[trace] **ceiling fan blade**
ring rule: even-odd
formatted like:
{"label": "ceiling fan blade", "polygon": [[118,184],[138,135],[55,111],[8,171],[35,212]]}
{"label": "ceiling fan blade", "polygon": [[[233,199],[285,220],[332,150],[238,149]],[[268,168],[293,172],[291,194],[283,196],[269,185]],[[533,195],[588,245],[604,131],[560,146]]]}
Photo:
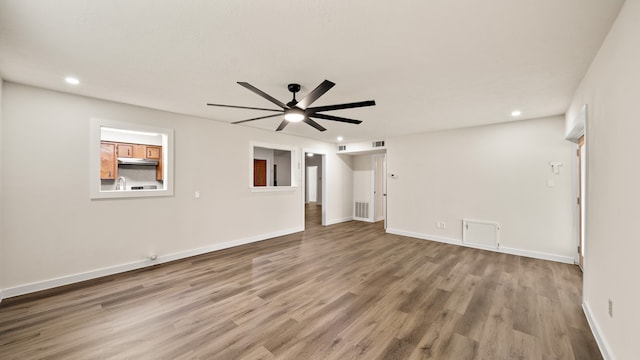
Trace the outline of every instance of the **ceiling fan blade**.
{"label": "ceiling fan blade", "polygon": [[259,117],[249,119],[238,121],[233,122],[230,124],[238,124],[251,121],[257,120],[274,117],[281,116],[283,115],[281,114],[277,114],[273,115],[270,115]]}
{"label": "ceiling fan blade", "polygon": [[309,116],[311,116],[322,119],[336,121],[354,124],[359,124],[363,122],[361,120],[357,120],[340,117],[325,114],[321,114],[315,113],[311,115]]}
{"label": "ceiling fan blade", "polygon": [[289,121],[285,120],[283,120],[280,124],[276,130],[277,131],[281,131],[288,125]]}
{"label": "ceiling fan blade", "polygon": [[325,79],[322,83],[296,104],[297,107],[304,110],[321,96],[333,87],[336,84]]}
{"label": "ceiling fan blade", "polygon": [[327,111],[345,109],[361,107],[372,106],[376,105],[375,100],[368,100],[370,101],[365,101],[348,103],[332,105],[323,106],[306,108],[306,110],[311,113]]}
{"label": "ceiling fan blade", "polygon": [[262,91],[246,82],[236,82],[240,85],[255,93],[269,101],[277,105],[283,109],[288,109],[288,108],[285,104],[271,96]]}
{"label": "ceiling fan blade", "polygon": [[224,107],[233,108],[245,109],[256,110],[260,110],[278,112],[282,112],[282,110],[273,109],[263,108],[250,107],[242,106],[231,105],[219,104],[207,103],[208,106],[210,106]]}
{"label": "ceiling fan blade", "polygon": [[326,128],[323,127],[319,124],[313,120],[307,117],[302,121],[304,122],[320,131],[326,131]]}

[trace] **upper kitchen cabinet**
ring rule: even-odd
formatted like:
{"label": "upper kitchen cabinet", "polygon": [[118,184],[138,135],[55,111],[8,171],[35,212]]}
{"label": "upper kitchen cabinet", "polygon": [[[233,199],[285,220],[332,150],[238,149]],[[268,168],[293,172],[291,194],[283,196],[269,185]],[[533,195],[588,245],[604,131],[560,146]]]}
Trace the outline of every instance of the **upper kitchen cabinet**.
{"label": "upper kitchen cabinet", "polygon": [[146,156],[146,151],[147,147],[146,145],[138,144],[133,144],[133,158],[145,158]]}
{"label": "upper kitchen cabinet", "polygon": [[161,159],[162,155],[162,147],[160,146],[146,146],[146,158],[149,159],[154,159],[158,160]]}
{"label": "upper kitchen cabinet", "polygon": [[117,172],[116,143],[101,142],[100,147],[100,180],[109,180],[116,179],[118,175]]}
{"label": "upper kitchen cabinet", "polygon": [[133,144],[129,144],[117,143],[117,157],[123,157],[130,158],[135,157],[134,154],[134,146]]}
{"label": "upper kitchen cabinet", "polygon": [[146,146],[146,153],[145,155],[146,159],[151,159],[158,160],[158,164],[156,168],[156,180],[163,181],[163,167],[162,146]]}

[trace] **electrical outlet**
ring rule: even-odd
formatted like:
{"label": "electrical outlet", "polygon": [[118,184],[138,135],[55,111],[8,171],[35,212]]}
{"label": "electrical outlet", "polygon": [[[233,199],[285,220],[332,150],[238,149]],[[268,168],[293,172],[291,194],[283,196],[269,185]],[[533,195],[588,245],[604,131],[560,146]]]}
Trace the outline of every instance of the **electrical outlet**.
{"label": "electrical outlet", "polygon": [[608,312],[610,317],[613,318],[613,302],[610,298],[608,301]]}
{"label": "electrical outlet", "polygon": [[441,229],[446,229],[446,222],[441,222]]}

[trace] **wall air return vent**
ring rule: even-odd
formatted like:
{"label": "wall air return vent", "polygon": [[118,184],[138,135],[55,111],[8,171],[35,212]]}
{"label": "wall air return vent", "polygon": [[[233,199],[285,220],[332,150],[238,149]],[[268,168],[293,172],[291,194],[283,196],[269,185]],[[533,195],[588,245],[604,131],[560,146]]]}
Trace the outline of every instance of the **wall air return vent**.
{"label": "wall air return vent", "polygon": [[491,221],[463,219],[463,243],[469,246],[490,249],[499,249],[500,245],[500,232],[501,228],[498,222]]}
{"label": "wall air return vent", "polygon": [[355,217],[365,219],[369,218],[369,203],[367,202],[355,202],[355,208],[354,206]]}
{"label": "wall air return vent", "polygon": [[372,144],[373,149],[374,148],[383,147],[385,146],[385,141],[376,141],[372,142]]}
{"label": "wall air return vent", "polygon": [[338,151],[346,151],[347,148],[346,145],[339,145],[338,147]]}

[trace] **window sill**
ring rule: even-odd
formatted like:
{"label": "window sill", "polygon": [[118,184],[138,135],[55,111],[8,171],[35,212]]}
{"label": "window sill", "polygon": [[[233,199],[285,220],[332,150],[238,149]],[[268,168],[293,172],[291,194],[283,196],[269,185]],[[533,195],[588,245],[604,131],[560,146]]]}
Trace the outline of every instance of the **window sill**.
{"label": "window sill", "polygon": [[104,199],[127,198],[157,197],[169,196],[173,196],[173,192],[169,190],[159,189],[151,189],[147,190],[124,190],[113,190],[99,191],[91,194],[91,199]]}
{"label": "window sill", "polygon": [[295,186],[266,186],[262,187],[250,187],[250,191],[253,192],[281,192],[294,191],[299,187]]}

